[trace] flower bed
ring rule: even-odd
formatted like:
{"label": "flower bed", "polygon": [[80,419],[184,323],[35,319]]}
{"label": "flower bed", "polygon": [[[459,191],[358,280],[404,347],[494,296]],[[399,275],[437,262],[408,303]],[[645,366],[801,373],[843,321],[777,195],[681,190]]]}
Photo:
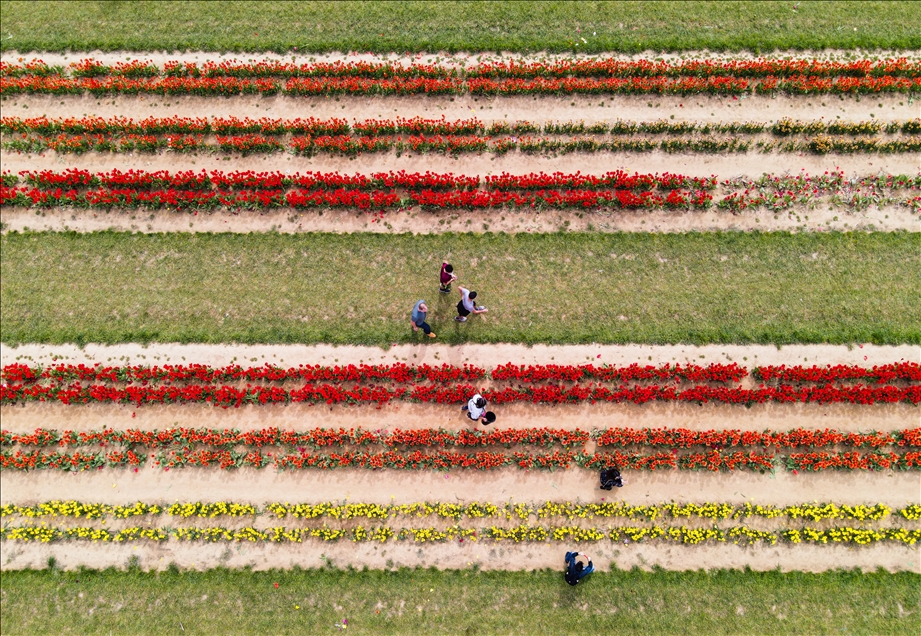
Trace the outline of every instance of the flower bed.
{"label": "flower bed", "polygon": [[721,61],[711,60],[687,60],[671,62],[596,60],[541,62],[489,62],[468,66],[350,62],[296,64],[277,61],[184,63],[170,61],[160,67],[148,61],[136,60],[107,65],[93,59],[85,59],[65,67],[50,66],[37,59],[21,64],[3,63],[0,67],[0,94],[39,93],[63,94],[89,91],[96,95],[144,93],[210,95],[261,94],[318,95],[341,94],[370,95],[441,94],[573,94],[577,93],[678,94],[731,94],[790,92],[794,94],[841,93],[917,92],[921,87],[921,70],[918,63],[902,58],[870,61],[837,62],[769,59]]}
{"label": "flower bed", "polygon": [[[74,432],[39,429],[28,436],[2,431],[2,447],[38,447],[38,450],[2,450],[2,469],[24,470],[45,469],[77,471],[122,467],[143,467],[149,459],[160,469],[195,466],[228,469],[273,467],[279,470],[352,468],[422,470],[476,469],[484,471],[513,465],[521,469],[568,469],[576,466],[592,470],[612,466],[633,470],[698,470],[721,471],[744,470],[773,471],[779,466],[791,470],[921,470],[921,428],[888,433],[845,434],[830,430],[777,432],[712,431],[696,432],[683,429],[606,429],[593,431],[540,429],[510,429],[489,431],[401,430],[374,432],[361,429],[315,429],[302,432],[284,431],[274,428],[242,432],[237,430],[180,428],[148,431],[130,429]],[[653,453],[630,450],[587,454],[580,449],[592,438],[599,446],[652,447]],[[548,452],[487,450],[493,446],[552,446],[558,444],[565,449]],[[120,446],[115,450],[65,452],[41,450],[53,447],[66,448]],[[831,448],[827,451],[778,455],[771,447],[797,449]],[[873,449],[869,452],[833,450],[835,446]],[[381,446],[387,450],[350,450],[354,447]],[[901,454],[884,450],[887,445],[905,449]],[[685,452],[699,447],[709,447],[707,452]],[[147,449],[163,449],[148,456]],[[654,451],[665,446],[669,451]]]}
{"label": "flower bed", "polygon": [[720,448],[829,448],[835,446],[878,449],[888,446],[907,448],[921,448],[921,428],[887,432],[848,433],[830,429],[816,430],[763,431],[719,430],[696,431],[680,428],[612,428],[591,430],[534,428],[481,430],[418,429],[368,430],[360,428],[338,429],[319,428],[299,431],[270,428],[251,430],[176,427],[150,430],[132,429],[121,430],[107,429],[80,431],[38,428],[31,434],[19,434],[4,430],[0,436],[0,446],[71,447],[94,445],[114,445],[151,448],[192,447],[196,445],[229,449],[241,445],[257,448],[272,446],[323,448],[378,445],[388,448],[413,447],[472,447],[530,445],[547,447],[557,444],[569,448],[593,440],[599,447],[612,446],[622,447],[641,446],[687,449],[697,447]]}
{"label": "flower bed", "polygon": [[[0,204],[30,208],[64,207],[206,211],[281,208],[303,209],[344,207],[370,210],[403,209],[416,206],[426,210],[467,210],[571,208],[582,209],[706,209],[713,206],[733,212],[764,208],[775,211],[820,203],[859,211],[873,205],[904,205],[921,210],[920,197],[910,195],[921,186],[921,176],[887,175],[848,179],[842,174],[781,176],[766,175],[758,180],[734,179],[720,182],[714,177],[703,179],[670,174],[644,175],[617,171],[598,176],[554,174],[502,175],[484,178],[486,189],[478,189],[480,178],[452,174],[378,173],[370,175],[253,173],[191,172],[176,173],[135,171],[94,174],[84,170],[21,172],[28,186],[18,186],[19,177],[4,172]],[[895,195],[907,190],[908,198]]]}
{"label": "flower bed", "polygon": [[[142,540],[300,542],[311,539],[365,541],[411,540],[417,543],[484,540],[522,542],[565,541],[640,541],[660,539],[682,543],[729,542],[745,545],[760,542],[869,544],[886,540],[912,546],[921,538],[921,531],[903,525],[869,528],[865,526],[889,520],[899,525],[921,520],[921,505],[913,504],[895,510],[883,504],[859,505],[806,503],[787,506],[717,503],[661,503],[633,505],[621,501],[585,504],[568,502],[522,503],[467,503],[422,502],[386,505],[363,503],[267,503],[261,506],[228,502],[136,503],[124,506],[72,501],[48,501],[33,506],[5,505],[0,510],[4,522],[0,539],[45,542],[75,539],[118,543]],[[45,519],[94,521],[165,516],[177,521],[226,519],[250,522],[256,518],[309,522],[323,520],[323,526],[239,527],[153,526],[112,529],[97,526],[49,527]],[[718,527],[722,522],[754,519],[768,520],[781,528],[755,529],[744,526]],[[858,522],[860,527],[789,527],[788,523],[802,520],[814,522]],[[656,522],[666,519],[711,522],[711,527],[663,526]],[[430,520],[453,525],[400,527],[387,523],[405,520]],[[592,527],[591,522],[618,519],[637,521],[644,525]],[[489,519],[490,526],[461,528],[459,521]],[[41,521],[40,525],[11,525],[12,517]],[[371,528],[359,524],[365,521],[382,523]],[[544,525],[533,525],[532,517]]]}
{"label": "flower bed", "polygon": [[849,381],[868,381],[878,384],[893,382],[921,382],[921,363],[901,362],[867,368],[856,365],[756,367],[750,371],[736,363],[714,363],[704,366],[692,364],[638,365],[617,366],[585,364],[575,365],[518,365],[507,363],[488,370],[467,363],[461,367],[445,364],[439,366],[406,364],[326,366],[318,365],[244,367],[237,365],[219,367],[197,364],[150,366],[115,366],[54,363],[43,367],[16,363],[5,365],[0,371],[0,380],[9,385],[45,382],[60,384],[78,381],[124,383],[163,384],[191,382],[265,381],[276,382],[296,381],[379,382],[410,384],[426,381],[447,384],[453,382],[487,379],[528,383],[591,380],[606,382],[644,381],[737,382],[749,375],[763,382],[788,382],[810,384]]}
{"label": "flower bed", "polygon": [[635,505],[620,501],[596,503],[548,502],[541,504],[508,502],[501,504],[474,502],[466,504],[437,502],[421,502],[401,504],[345,503],[324,502],[315,504],[270,502],[260,506],[228,502],[133,503],[125,506],[86,502],[53,500],[30,506],[7,504],[0,507],[0,518],[19,517],[30,519],[56,518],[79,519],[128,519],[133,517],[168,516],[180,519],[229,517],[234,518],[268,516],[279,519],[318,519],[343,521],[356,519],[383,520],[403,518],[451,520],[492,518],[510,520],[525,520],[534,514],[539,520],[616,519],[655,521],[660,518],[709,520],[717,522],[752,518],[806,520],[815,522],[840,520],[866,522],[877,522],[893,517],[898,521],[921,521],[921,504],[913,504],[895,510],[885,504],[855,505],[832,503],[807,503],[785,506],[722,503],[718,502],[690,503],[669,502]]}
{"label": "flower bed", "polygon": [[[108,119],[93,117],[60,119],[4,117],[0,122],[0,132],[17,135],[2,144],[6,150],[32,153],[53,150],[60,153],[158,151],[268,153],[287,150],[296,154],[385,152],[502,153],[517,150],[530,153],[556,153],[614,151],[719,152],[745,152],[755,147],[763,152],[913,152],[921,149],[921,119],[900,122],[837,122],[780,120],[774,123],[740,122],[701,124],[663,120],[644,122],[553,122],[540,126],[527,121],[486,124],[476,118],[454,121],[424,118],[356,121],[350,126],[344,119],[268,119],[153,117],[140,121],[119,117]],[[902,132],[914,136],[890,139],[866,136],[883,132],[890,135]],[[283,141],[276,137],[290,133],[295,136]],[[772,141],[778,137],[786,139],[782,144]],[[542,132],[553,137],[530,136]],[[720,132],[731,136],[717,137]]]}
{"label": "flower bed", "polygon": [[58,402],[71,405],[97,403],[130,404],[137,406],[148,404],[209,404],[226,408],[237,408],[249,404],[384,404],[396,400],[443,404],[460,404],[478,392],[495,404],[526,402],[537,404],[568,404],[606,402],[616,403],[681,402],[753,405],[767,403],[871,404],[921,403],[921,386],[834,386],[830,385],[799,387],[784,385],[752,389],[700,385],[684,389],[674,386],[644,385],[609,387],[599,383],[564,387],[554,385],[510,387],[500,389],[480,388],[467,384],[448,386],[436,384],[389,388],[376,385],[358,385],[306,384],[297,390],[276,386],[247,386],[243,388],[228,385],[130,386],[122,388],[97,384],[89,385],[73,382],[67,385],[0,385],[0,405],[24,402]]}
{"label": "flower bed", "polygon": [[908,362],[877,366],[870,369],[851,365],[828,365],[824,367],[814,366],[810,367],[781,365],[777,366],[770,365],[754,368],[751,372],[752,377],[761,381],[798,382],[821,383],[839,382],[843,380],[870,381],[881,383],[902,380],[917,382],[921,381],[921,364]]}
{"label": "flower bed", "polygon": [[3,526],[0,530],[0,540],[47,543],[72,540],[111,543],[124,543],[144,540],[158,542],[175,541],[280,543],[300,543],[307,540],[367,542],[408,541],[423,543],[483,541],[521,543],[552,542],[596,542],[606,540],[617,542],[645,542],[659,540],[689,545],[708,543],[731,543],[739,545],[762,543],[775,545],[780,541],[792,543],[863,545],[885,542],[914,546],[921,538],[921,530],[900,528],[873,529],[842,527],[825,530],[807,527],[768,531],[739,526],[724,529],[714,528],[702,529],[683,526],[621,527],[599,529],[577,526],[551,527],[535,526],[464,528],[453,526],[445,529],[433,528],[391,528],[387,526],[370,527],[358,526],[350,529],[277,527],[261,529],[250,526],[241,528],[208,527],[202,528],[155,528],[135,526],[118,530],[83,526],[64,528],[41,526]]}
{"label": "flower bed", "polygon": [[701,59],[668,61],[595,59],[528,62],[516,60],[504,61],[490,61],[464,66],[412,63],[408,65],[359,61],[349,62],[315,62],[298,64],[274,60],[243,62],[235,60],[196,62],[167,61],[161,68],[151,61],[133,60],[108,65],[92,58],[86,58],[65,67],[48,65],[38,58],[19,64],[0,62],[0,76],[48,76],[69,73],[77,77],[153,77],[162,75],[172,77],[354,77],[378,78],[411,77],[445,78],[460,75],[483,78],[582,77],[695,77],[728,76],[757,78],[774,76],[783,77],[804,75],[818,77],[875,77],[884,76],[915,77],[921,74],[921,63],[904,58],[864,59],[844,62],[820,60],[800,60],[760,58],[755,60],[721,60]]}
{"label": "flower bed", "polygon": [[464,71],[468,77],[499,78],[575,77],[653,77],[658,76],[675,77],[682,76],[697,77],[728,76],[758,78],[771,76],[784,77],[803,75],[819,77],[840,76],[848,77],[891,76],[915,77],[921,74],[921,64],[906,58],[844,62],[809,60],[770,59],[761,58],[756,60],[687,60],[659,61],[641,60],[623,61],[612,59],[566,60],[538,62],[527,62],[516,60],[481,63]]}
{"label": "flower bed", "polygon": [[386,137],[396,135],[439,135],[452,136],[475,135],[488,137],[535,134],[556,135],[625,135],[632,134],[675,135],[724,133],[732,135],[766,133],[778,136],[830,134],[834,135],[921,134],[921,118],[886,122],[871,120],[857,122],[812,120],[806,121],[783,118],[774,122],[692,122],[663,119],[648,121],[617,120],[609,122],[601,121],[587,124],[583,121],[549,122],[542,125],[527,121],[495,121],[488,124],[477,118],[449,121],[443,115],[440,119],[408,118],[355,120],[306,118],[285,119],[264,117],[258,119],[230,117],[149,117],[139,121],[119,116],[108,118],[89,116],[78,118],[22,118],[0,117],[0,133],[64,134],[157,135],[169,134],[192,135],[227,135],[256,134],[274,136],[289,134],[316,137],[354,134],[363,137]]}
{"label": "flower bed", "polygon": [[[621,367],[585,365],[500,365],[490,371],[474,366],[397,365],[302,366],[294,368],[188,365],[114,367],[55,364],[43,368],[13,363],[1,369],[0,404],[34,401],[52,401],[67,404],[108,403],[152,404],[163,403],[205,403],[234,408],[245,404],[336,403],[374,403],[381,405],[396,399],[441,404],[460,403],[478,392],[496,404],[519,402],[546,403],[681,401],[703,403],[753,404],[770,402],[791,403],[844,403],[865,404],[906,402],[912,404],[921,403],[920,364],[899,363],[868,368],[858,366],[765,368],[752,370],[753,378],[778,384],[763,384],[751,389],[724,384],[741,381],[750,372],[737,364],[641,366],[637,364]],[[517,386],[475,387],[469,382],[488,378],[500,383],[518,382]],[[292,381],[305,382],[301,388],[286,388],[280,384]],[[211,382],[246,382],[246,387]],[[630,382],[653,382],[657,384],[626,384]]]}
{"label": "flower bed", "polygon": [[274,382],[297,381],[332,381],[339,382],[386,381],[399,383],[472,381],[486,378],[486,370],[469,364],[460,367],[444,364],[437,366],[397,363],[386,365],[354,365],[338,366],[304,365],[286,368],[267,364],[260,367],[244,367],[237,365],[218,367],[197,364],[152,366],[119,366],[54,364],[42,367],[19,364],[5,365],[0,372],[0,380],[11,383],[27,383],[45,380],[57,382],[86,381],[97,382],[102,381],[127,383],[134,382],[174,383],[185,382],[270,381]]}

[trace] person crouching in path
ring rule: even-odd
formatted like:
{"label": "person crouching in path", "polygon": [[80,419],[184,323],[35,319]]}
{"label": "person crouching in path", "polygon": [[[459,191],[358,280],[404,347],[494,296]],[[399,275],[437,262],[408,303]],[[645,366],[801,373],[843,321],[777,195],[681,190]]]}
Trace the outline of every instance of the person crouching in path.
{"label": "person crouching in path", "polygon": [[565,580],[569,585],[574,586],[578,584],[580,580],[587,576],[594,571],[593,565],[590,558],[582,552],[567,552],[565,556],[565,562],[567,565],[565,576]]}
{"label": "person crouching in path", "polygon": [[486,411],[487,401],[479,394],[475,394],[466,405],[461,407],[462,412],[465,412],[468,418],[475,422],[482,422],[483,425],[489,425],[496,421],[496,417],[494,413],[490,411]]}
{"label": "person crouching in path", "polygon": [[414,332],[421,328],[426,335],[431,338],[435,338],[436,334],[432,332],[430,325],[426,322],[427,312],[427,306],[424,300],[419,300],[415,305],[411,314],[411,324]]}
{"label": "person crouching in path", "polygon": [[477,292],[469,290],[459,285],[459,289],[462,297],[461,301],[457,305],[458,316],[454,318],[458,322],[467,322],[467,317],[471,314],[477,314],[484,313],[488,311],[485,307],[475,305],[474,301],[477,296]]}
{"label": "person crouching in path", "polygon": [[611,467],[601,470],[600,475],[601,486],[599,487],[603,490],[611,490],[615,487],[623,487],[625,483],[622,478],[620,471],[615,467]]}
{"label": "person crouching in path", "polygon": [[439,291],[446,294],[451,292],[451,284],[458,279],[457,275],[453,273],[454,269],[452,265],[444,261],[443,263],[440,275],[440,286]]}

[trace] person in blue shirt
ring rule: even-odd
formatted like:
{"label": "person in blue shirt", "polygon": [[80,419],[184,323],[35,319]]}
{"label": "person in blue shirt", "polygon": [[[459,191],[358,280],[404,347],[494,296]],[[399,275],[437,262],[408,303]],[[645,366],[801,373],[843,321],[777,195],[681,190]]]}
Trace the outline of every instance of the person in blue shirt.
{"label": "person in blue shirt", "polygon": [[415,305],[411,314],[411,324],[414,332],[421,328],[426,335],[431,338],[435,338],[436,334],[432,332],[430,325],[426,322],[427,312],[427,306],[424,300],[419,300]]}
{"label": "person in blue shirt", "polygon": [[565,561],[567,565],[565,576],[565,580],[569,585],[574,586],[578,584],[580,580],[587,576],[594,571],[593,565],[590,558],[582,552],[566,552]]}

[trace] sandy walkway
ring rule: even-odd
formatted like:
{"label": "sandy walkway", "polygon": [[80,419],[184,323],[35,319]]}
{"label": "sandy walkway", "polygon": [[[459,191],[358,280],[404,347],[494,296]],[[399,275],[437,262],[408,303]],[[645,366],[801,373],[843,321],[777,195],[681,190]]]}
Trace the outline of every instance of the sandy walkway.
{"label": "sandy walkway", "polygon": [[[40,427],[65,430],[124,429],[164,429],[176,426],[187,427],[233,428],[248,430],[276,427],[285,430],[303,430],[315,428],[360,428],[376,430],[444,428],[450,430],[474,429],[455,406],[393,402],[379,409],[375,406],[280,405],[246,406],[234,410],[201,405],[170,405],[156,406],[32,404],[0,407],[3,430],[28,434]],[[494,406],[498,419],[493,429],[539,427],[586,430],[619,427],[642,428],[686,428],[692,430],[737,429],[754,431],[829,428],[852,432],[875,430],[894,431],[921,426],[921,409],[907,404],[877,405],[764,404],[748,407],[737,405],[713,404],[700,406],[689,404],[654,403],[645,405],[622,404],[547,405],[513,404]]]}
{"label": "sandy walkway", "polygon": [[868,344],[850,345],[704,345],[563,345],[473,344],[453,346],[435,344],[395,345],[385,350],[371,346],[195,344],[155,343],[147,345],[137,343],[113,345],[86,344],[83,348],[71,345],[22,344],[15,347],[0,343],[0,364],[7,365],[17,362],[46,365],[56,360],[70,364],[136,365],[191,364],[260,366],[264,364],[294,367],[303,364],[339,365],[354,364],[391,364],[395,362],[462,365],[468,363],[487,368],[511,362],[517,364],[585,364],[624,366],[632,364],[705,364],[735,362],[748,368],[767,365],[834,365],[841,364],[869,366],[905,361],[921,362],[921,347],[916,345],[882,346]]}
{"label": "sandy walkway", "polygon": [[642,153],[573,153],[556,157],[513,152],[503,155],[464,155],[454,158],[441,154],[396,156],[392,153],[363,154],[355,158],[330,155],[322,155],[310,158],[286,154],[241,156],[195,155],[168,153],[158,155],[93,153],[78,156],[49,152],[42,155],[17,154],[4,151],[0,155],[5,170],[16,173],[25,170],[62,170],[75,165],[95,173],[114,169],[127,170],[244,170],[264,171],[370,173],[392,171],[449,173],[485,176],[502,173],[525,174],[532,172],[600,174],[621,168],[630,172],[651,173],[672,172],[691,176],[728,178],[736,176],[760,177],[764,173],[778,174],[795,173],[821,174],[827,171],[842,170],[848,175],[863,175],[885,172],[891,174],[916,174],[921,168],[921,158],[911,154],[885,155],[800,155],[747,153],[743,154],[685,154],[656,152]]}
{"label": "sandy walkway", "polygon": [[209,61],[217,63],[236,60],[249,62],[262,60],[288,62],[299,64],[318,62],[390,62],[406,65],[414,63],[425,64],[440,63],[453,66],[468,66],[480,62],[518,60],[526,61],[611,59],[624,60],[659,59],[668,61],[698,58],[714,60],[743,60],[767,58],[843,61],[858,59],[874,59],[905,58],[916,61],[921,55],[921,51],[871,51],[823,49],[819,51],[803,50],[784,50],[771,55],[757,55],[747,51],[725,52],[699,51],[685,51],[670,53],[649,50],[634,54],[614,53],[597,54],[547,53],[522,54],[511,52],[455,53],[422,53],[410,54],[395,52],[384,54],[365,52],[335,52],[300,54],[291,52],[280,54],[270,52],[254,53],[181,52],[149,51],[142,53],[127,51],[110,51],[21,53],[13,49],[0,54],[0,60],[14,64],[21,58],[25,61],[40,59],[50,65],[66,66],[70,63],[89,58],[109,65],[129,59],[146,60],[161,66],[168,61],[195,62],[199,64]]}
{"label": "sandy walkway", "polygon": [[621,119],[637,121],[673,118],[677,121],[717,122],[744,121],[772,121],[785,117],[805,120],[838,118],[857,121],[873,118],[882,121],[897,121],[919,117],[918,106],[901,94],[883,94],[868,96],[819,95],[813,96],[771,96],[641,95],[502,96],[444,95],[399,97],[393,96],[317,96],[291,97],[282,95],[272,96],[207,97],[150,95],[146,96],[116,95],[98,98],[88,94],[83,96],[18,95],[4,98],[5,116],[34,117],[129,116],[137,120],[150,116],[165,117],[235,116],[242,117],[373,119],[403,117],[462,119],[476,117],[485,122],[526,120],[534,122],[583,120],[588,123]]}
{"label": "sandy walkway", "polygon": [[824,472],[811,474],[776,471],[774,475],[742,471],[727,473],[676,471],[623,471],[627,486],[617,491],[601,491],[596,472],[577,468],[554,472],[506,468],[483,472],[457,470],[448,472],[347,469],[328,471],[311,470],[279,472],[272,469],[223,471],[219,469],[161,469],[150,466],[138,470],[107,469],[79,473],[40,471],[30,473],[3,471],[0,475],[0,502],[24,505],[55,499],[120,504],[138,501],[227,501],[239,503],[352,501],[383,504],[428,501],[460,502],[551,501],[593,502],[622,500],[635,504],[669,501],[717,502],[789,505],[810,501],[845,503],[883,503],[894,507],[921,502],[921,476],[916,472]]}
{"label": "sandy walkway", "polygon": [[706,212],[626,211],[600,212],[547,211],[539,213],[477,212],[464,211],[459,214],[437,214],[418,211],[388,211],[380,222],[375,222],[370,214],[359,211],[324,211],[322,215],[290,211],[199,214],[162,212],[112,212],[104,210],[48,210],[36,216],[35,211],[8,207],[0,209],[3,231],[69,231],[88,232],[109,230],[139,232],[231,232],[242,233],[272,231],[287,233],[316,232],[354,233],[358,232],[435,234],[445,232],[554,232],[564,228],[569,231],[632,232],[749,231],[840,231],[859,230],[882,231],[921,231],[921,219],[907,207],[874,208],[860,212],[827,207],[812,209],[802,206],[787,214],[773,214],[763,211],[735,215],[719,211]]}
{"label": "sandy walkway", "polygon": [[[124,545],[79,544],[79,549],[67,544],[26,544],[0,543],[0,559],[3,569],[44,568],[49,557],[54,556],[60,568],[75,569],[81,566],[96,568],[123,567],[136,556],[143,569],[165,569],[171,563],[200,570],[218,566],[237,568],[249,566],[257,570],[298,566],[305,568],[323,567],[328,563],[341,568],[349,566],[381,569],[401,567],[435,567],[447,569],[464,569],[475,565],[482,569],[525,570],[551,568],[562,572],[564,552],[574,544],[558,543],[519,545],[501,543],[464,541],[434,546],[405,542],[377,545],[346,542],[332,543],[311,542],[293,546],[242,544],[184,544],[180,543]],[[876,545],[851,548],[840,546],[793,546],[787,545],[740,547],[735,545],[625,544],[606,541],[579,545],[590,554],[597,570],[663,567],[669,570],[687,570],[749,567],[757,571],[773,570],[818,572],[845,567],[872,571],[879,567],[892,571],[921,572],[921,553],[918,548],[890,545]]]}

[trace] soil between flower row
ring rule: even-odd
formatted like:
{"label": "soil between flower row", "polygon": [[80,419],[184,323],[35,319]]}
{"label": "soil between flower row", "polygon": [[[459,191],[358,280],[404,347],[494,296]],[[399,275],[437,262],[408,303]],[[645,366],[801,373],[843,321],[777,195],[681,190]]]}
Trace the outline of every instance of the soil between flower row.
{"label": "soil between flower row", "polygon": [[[142,59],[160,67],[169,61],[200,64],[210,63],[219,65],[228,62],[253,62],[257,59],[272,63],[308,64],[361,63],[381,64],[386,62],[405,66],[413,64],[438,64],[461,67],[484,63],[509,62],[523,63],[569,61],[589,61],[606,60],[633,61],[654,59],[674,63],[685,60],[706,59],[722,62],[738,60],[750,61],[764,59],[764,55],[745,50],[731,51],[692,50],[629,53],[614,51],[599,53],[571,52],[539,52],[525,53],[509,51],[496,52],[492,50],[447,52],[402,52],[395,50],[383,52],[359,51],[318,51],[309,53],[293,51],[282,54],[273,51],[253,52],[210,51],[102,50],[91,50],[24,52],[9,50],[0,53],[2,61],[12,64],[38,57],[50,66],[64,66],[89,58],[110,66],[130,60]],[[855,50],[828,47],[821,49],[779,49],[776,55],[786,60],[799,60],[829,62],[849,62],[855,59]],[[874,52],[873,59],[895,59],[918,60],[919,51],[882,49]]]}
{"label": "soil between flower row", "polygon": [[533,345],[502,344],[498,345],[467,344],[454,346],[439,344],[393,345],[385,348],[353,345],[274,345],[156,343],[107,345],[89,343],[81,347],[72,345],[22,344],[15,346],[0,343],[0,366],[18,363],[48,366],[56,363],[91,366],[188,364],[192,362],[213,366],[268,364],[272,366],[390,364],[398,363],[460,366],[471,364],[491,368],[514,360],[519,364],[600,365],[627,366],[634,364],[659,366],[667,364],[699,365],[736,363],[745,367],[795,364],[824,366],[847,365],[868,367],[919,360],[921,349],[916,345],[883,346],[871,344],[841,345],[609,345],[602,344],[568,345],[537,344]]}
{"label": "soil between flower row", "polygon": [[504,97],[461,95],[452,96],[294,97],[275,96],[271,97],[126,96],[20,95],[3,97],[7,116],[34,117],[130,116],[135,119],[150,117],[197,117],[206,114],[213,117],[346,118],[352,120],[403,117],[446,118],[450,120],[478,117],[488,125],[495,121],[530,121],[536,124],[584,120],[587,125],[598,121],[668,119],[706,123],[776,120],[786,117],[799,120],[864,120],[872,118],[884,122],[912,119],[919,115],[907,95],[878,94],[866,96],[813,95],[807,96],[709,96],[633,95],[510,96]]}
{"label": "soil between flower row", "polygon": [[[334,566],[379,569],[406,567],[434,567],[440,569],[466,569],[475,565],[482,570],[528,570],[561,567],[561,546],[554,544],[491,545],[484,542],[469,542],[420,547],[415,543],[378,545],[322,542],[303,544],[296,547],[256,544],[188,544],[173,542],[165,545],[81,544],[78,551],[70,544],[15,544],[4,541],[0,546],[0,554],[5,570],[45,568],[49,557],[54,557],[59,567],[70,570],[83,566],[92,568],[121,567],[130,559],[137,557],[139,566],[146,570],[165,570],[172,562],[183,568],[204,570],[220,566],[232,568],[250,567],[256,571],[278,568]],[[667,570],[688,570],[749,567],[757,571],[769,570],[818,572],[839,569],[842,563],[868,571],[881,567],[891,572],[906,571],[919,572],[913,550],[903,546],[883,544],[862,547],[858,550],[843,546],[754,546],[742,549],[734,545],[685,546],[681,545],[621,543],[609,546],[586,544],[597,570],[663,567]]]}
{"label": "soil between flower row", "polygon": [[794,157],[748,153],[735,156],[653,153],[576,153],[557,157],[533,156],[517,152],[497,157],[425,155],[366,154],[353,158],[335,156],[301,157],[290,155],[282,157],[260,156],[196,156],[174,153],[151,156],[140,154],[116,155],[92,152],[78,157],[50,152],[40,155],[26,155],[2,151],[3,170],[16,174],[22,171],[60,170],[73,166],[94,172],[108,172],[112,170],[167,170],[171,172],[211,170],[233,171],[336,172],[347,174],[368,174],[397,170],[488,176],[502,173],[523,174],[538,172],[600,175],[618,168],[645,174],[669,172],[704,178],[715,176],[720,179],[742,176],[757,179],[766,173],[776,175],[805,173],[815,175],[841,170],[847,177],[864,176],[880,172],[891,174],[917,175],[919,162],[913,154],[881,157],[870,155],[859,156],[807,155]]}
{"label": "soil between flower row", "polygon": [[386,234],[408,232],[420,234],[436,234],[446,232],[482,233],[487,231],[514,233],[548,233],[560,231],[635,232],[677,233],[699,231],[916,231],[921,229],[920,217],[907,207],[874,207],[858,212],[826,207],[810,208],[798,206],[782,214],[751,212],[735,215],[720,211],[673,212],[669,211],[603,211],[583,212],[548,210],[535,214],[497,216],[492,211],[465,211],[461,214],[446,214],[414,210],[388,212],[384,220],[360,210],[324,210],[321,214],[311,211],[222,212],[190,214],[185,212],[172,214],[127,212],[98,209],[55,209],[38,211],[7,207],[0,208],[3,231],[64,231],[91,232],[107,230],[148,233],[175,232],[222,232],[243,233],[273,231],[293,234],[315,232]]}
{"label": "soil between flower row", "polygon": [[[69,406],[57,404],[34,404],[0,407],[4,430],[26,435],[38,428],[84,431],[106,428],[147,430],[186,427],[232,428],[247,431],[270,427],[301,431],[316,428],[363,428],[367,430],[422,429],[473,430],[474,426],[455,405],[391,403],[383,406],[272,405],[224,409],[201,405],[167,405],[136,407],[129,405],[101,405]],[[551,428],[564,430],[621,427],[644,428],[684,428],[697,431],[735,429],[752,431],[806,429],[834,429],[850,432],[880,431],[889,432],[917,427],[919,408],[904,404],[879,405],[819,404],[761,404],[747,408],[741,405],[651,404],[540,405],[512,404],[493,407],[499,420],[491,428]]]}
{"label": "soil between flower row", "polygon": [[363,502],[383,504],[423,501],[448,501],[453,503],[521,501],[625,502],[636,503],[664,501],[723,501],[736,504],[793,505],[806,501],[838,501],[852,505],[882,503],[895,508],[918,503],[919,475],[913,471],[797,473],[779,470],[773,475],[746,471],[727,473],[663,471],[645,472],[623,471],[625,487],[611,491],[600,490],[598,472],[575,468],[556,472],[505,468],[488,471],[370,471],[365,469],[326,471],[285,471],[245,469],[229,472],[216,469],[166,470],[149,466],[138,470],[106,469],[78,473],[43,471],[28,473],[8,471],[0,472],[0,503],[26,505],[51,500],[77,500],[122,505],[136,501],[228,501],[261,505],[270,499],[285,502]]}

